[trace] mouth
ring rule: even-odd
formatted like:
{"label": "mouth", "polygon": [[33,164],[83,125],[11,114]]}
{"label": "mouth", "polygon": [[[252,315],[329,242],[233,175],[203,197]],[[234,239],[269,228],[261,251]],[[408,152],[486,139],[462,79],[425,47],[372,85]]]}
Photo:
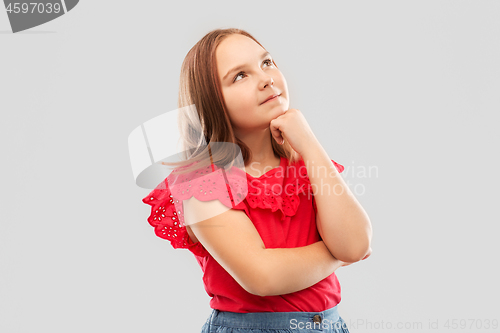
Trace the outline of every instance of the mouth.
{"label": "mouth", "polygon": [[265,101],[261,103],[261,105],[271,101],[277,100],[279,96],[280,98],[281,94],[280,92],[280,94],[276,94],[271,96],[265,100]]}

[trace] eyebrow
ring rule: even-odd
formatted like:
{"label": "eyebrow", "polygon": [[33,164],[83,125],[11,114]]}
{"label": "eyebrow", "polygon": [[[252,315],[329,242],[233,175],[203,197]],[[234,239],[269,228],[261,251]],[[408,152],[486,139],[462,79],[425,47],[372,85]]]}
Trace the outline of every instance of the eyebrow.
{"label": "eyebrow", "polygon": [[[229,74],[231,73],[239,70],[246,66],[247,65],[239,65],[229,70],[223,78],[222,80],[224,81]],[[260,58],[262,58],[261,59],[271,55],[269,52],[266,52],[262,54]]]}

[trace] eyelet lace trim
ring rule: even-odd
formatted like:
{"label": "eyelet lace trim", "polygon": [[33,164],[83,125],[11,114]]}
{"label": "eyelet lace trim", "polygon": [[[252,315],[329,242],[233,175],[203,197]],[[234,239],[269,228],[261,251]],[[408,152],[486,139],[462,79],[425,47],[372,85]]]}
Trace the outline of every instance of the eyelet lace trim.
{"label": "eyelet lace trim", "polygon": [[285,178],[283,185],[280,189],[282,193],[278,194],[271,190],[271,188],[259,180],[253,179],[249,185],[247,200],[250,207],[254,208],[269,209],[273,212],[280,210],[281,214],[281,218],[282,222],[287,216],[293,216],[296,214],[300,201],[299,195],[304,194],[308,195],[312,194],[310,181],[306,174],[304,178],[301,174],[301,177],[293,179]]}
{"label": "eyelet lace trim", "polygon": [[[285,177],[281,190],[282,194],[275,194],[268,185],[259,180],[248,177],[249,181],[247,201],[252,208],[270,209],[273,213],[278,210],[281,212],[281,218],[282,222],[288,216],[295,216],[300,202],[300,195],[312,196],[312,188],[303,160],[292,166],[288,166],[285,168],[298,168],[298,172],[287,170],[285,175],[298,175],[298,177]],[[339,172],[345,170],[343,166],[331,160]]]}
{"label": "eyelet lace trim", "polygon": [[182,201],[194,197],[201,201],[219,200],[229,208],[245,209],[244,201],[247,191],[246,178],[241,170],[234,168],[229,172],[225,172],[221,169],[212,172],[210,166],[182,175],[170,175],[161,183],[146,197],[141,201],[152,206],[148,221],[155,229],[155,233],[158,237],[169,240],[174,248],[187,248],[197,255],[202,256],[208,254],[200,242],[193,243],[185,226]]}
{"label": "eyelet lace trim", "polygon": [[[257,179],[253,179],[237,168],[233,168],[230,173],[218,169],[214,171],[209,166],[205,169],[201,169],[184,175],[170,175],[161,183],[146,197],[141,201],[152,206],[148,221],[155,229],[155,233],[158,237],[169,240],[174,248],[187,248],[197,255],[204,256],[208,253],[200,242],[193,243],[185,227],[182,201],[194,197],[201,201],[207,201],[217,199],[230,208],[245,210],[244,198],[251,208],[269,209],[273,212],[280,210],[282,222],[288,216],[295,216],[300,202],[301,195],[312,195],[312,189],[306,168],[299,168],[299,173],[289,171],[285,174],[299,174],[295,177],[285,177],[282,188],[282,194],[277,194],[265,183]],[[344,167],[332,160],[338,171],[342,172]],[[285,167],[290,168],[298,165]]]}

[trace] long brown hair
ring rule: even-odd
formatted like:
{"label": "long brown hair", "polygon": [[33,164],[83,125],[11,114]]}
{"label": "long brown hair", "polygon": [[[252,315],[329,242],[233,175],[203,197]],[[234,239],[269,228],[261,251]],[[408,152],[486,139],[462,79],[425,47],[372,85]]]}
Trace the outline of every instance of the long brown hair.
{"label": "long brown hair", "polygon": [[[218,29],[211,31],[195,44],[187,54],[181,67],[179,91],[178,107],[188,111],[179,113],[178,124],[181,135],[181,143],[183,154],[183,160],[179,162],[161,162],[165,165],[177,166],[183,169],[181,173],[188,172],[199,167],[214,164],[220,167],[231,165],[241,150],[242,158],[246,166],[251,160],[251,152],[247,145],[235,136],[223,97],[221,83],[218,74],[216,59],[216,49],[225,38],[233,34],[240,34],[250,38],[265,49],[254,37],[244,30],[230,28],[228,29]],[[286,139],[283,145],[279,145],[271,136],[272,147],[275,155],[287,158],[292,164],[302,158],[290,145]],[[185,167],[195,161],[202,163],[191,167]]]}

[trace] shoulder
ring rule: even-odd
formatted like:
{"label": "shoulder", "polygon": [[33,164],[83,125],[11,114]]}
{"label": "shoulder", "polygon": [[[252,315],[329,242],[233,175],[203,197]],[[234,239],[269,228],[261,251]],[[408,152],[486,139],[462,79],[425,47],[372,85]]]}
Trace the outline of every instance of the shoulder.
{"label": "shoulder", "polygon": [[141,201],[151,206],[151,213],[148,219],[149,224],[155,228],[155,234],[159,237],[170,241],[174,248],[189,248],[194,254],[205,255],[206,253],[197,239],[187,225],[218,215],[232,208],[248,212],[243,201],[247,194],[246,179],[242,182],[241,173],[230,172],[209,168],[200,168],[188,173],[172,173]]}

